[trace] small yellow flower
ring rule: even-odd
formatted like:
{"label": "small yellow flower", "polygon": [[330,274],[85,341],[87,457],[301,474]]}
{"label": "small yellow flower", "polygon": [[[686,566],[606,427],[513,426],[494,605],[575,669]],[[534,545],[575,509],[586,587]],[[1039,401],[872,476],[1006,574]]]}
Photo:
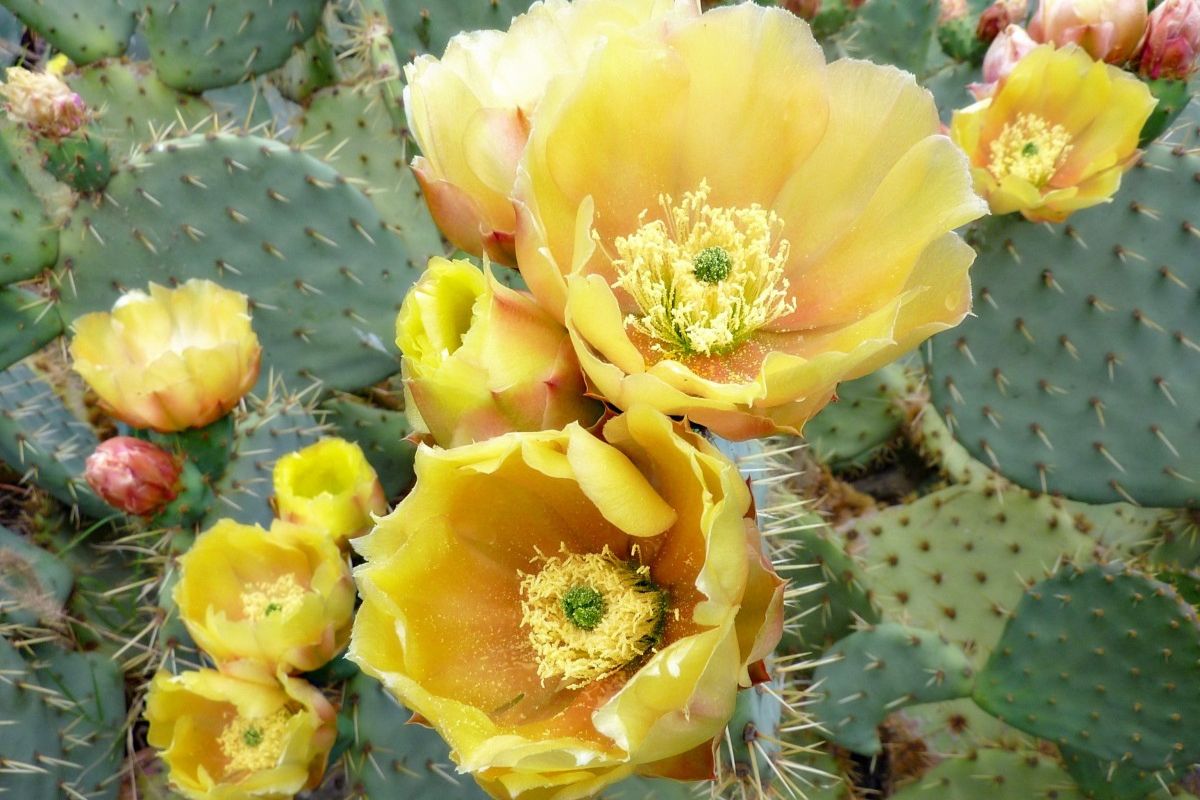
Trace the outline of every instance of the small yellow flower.
{"label": "small yellow flower", "polygon": [[240,679],[208,669],[173,675],[158,673],[150,686],[145,714],[149,724],[148,743],[161,750],[173,788],[192,800],[290,800],[298,791],[318,785],[324,773],[328,755],[336,737],[336,711],[317,689],[301,679],[286,677],[260,682]]}
{"label": "small yellow flower", "polygon": [[452,243],[473,255],[486,255],[502,264],[514,265],[513,240],[516,222],[510,199],[517,165],[529,134],[530,121],[554,76],[581,68],[596,44],[612,31],[632,28],[673,17],[699,14],[696,0],[543,0],[515,18],[507,32],[491,30],[462,33],[451,40],[442,59],[423,54],[406,67],[405,107],[410,127],[423,153],[412,164],[435,220]]}
{"label": "small yellow flower", "polygon": [[992,96],[954,114],[950,134],[970,157],[976,190],[986,198],[994,214],[1018,212],[1032,221],[1061,222],[1077,210],[1110,201],[1119,187],[1123,172],[1136,162],[1139,135],[1156,102],[1144,83],[1115,67],[1094,61],[1079,48],[1040,46],[1023,57],[1008,76],[1000,81]]}
{"label": "small yellow flower", "polygon": [[194,279],[173,290],[151,283],[149,292],[130,291],[117,300],[112,311],[86,314],[74,321],[74,337],[70,349],[74,368],[98,395],[105,410],[135,428],[151,428],[164,433],[205,426],[226,415],[253,386],[259,373],[261,349],[251,326],[247,297],[208,281]]}
{"label": "small yellow flower", "polygon": [[727,438],[741,439],[798,429],[833,397],[838,382],[870,372],[965,317],[971,301],[967,271],[975,253],[952,231],[984,213],[963,157],[941,132],[933,99],[908,73],[856,60],[827,64],[806,23],[784,10],[744,3],[666,25],[612,33],[579,72],[557,78],[538,110],[516,179],[517,248],[523,277],[543,306],[566,324],[583,369],[595,393],[622,409],[644,402],[667,414],[685,416]]}
{"label": "small yellow flower", "polygon": [[511,432],[561,428],[573,420],[591,424],[601,416],[603,405],[587,395],[582,373],[565,329],[528,295],[507,287],[469,262],[433,258],[427,270],[406,296],[397,319],[397,344],[402,353],[406,393],[406,412],[415,430],[431,434],[437,445],[452,447]]}
{"label": "small yellow flower", "polygon": [[513,434],[448,450],[423,447],[417,453],[415,490],[369,534],[353,542],[366,561],[355,573],[364,602],[357,613],[349,656],[445,737],[460,771],[472,775],[492,797],[555,800],[589,797],[631,773],[698,779],[711,777],[714,738],[721,736],[734,707],[736,692],[760,676],[759,661],[776,646],[782,629],[782,583],[763,557],[749,491],[736,467],[702,437],[643,405],[607,422],[603,441],[573,422],[565,430]]}
{"label": "small yellow flower", "polygon": [[45,73],[35,73],[20,67],[11,67],[6,70],[5,82],[0,85],[0,95],[6,100],[4,107],[10,119],[30,127],[37,135],[61,138],[70,135],[90,121],[91,115],[81,97],[77,94],[61,79],[59,70],[53,69],[55,59]]}
{"label": "small yellow flower", "polygon": [[221,670],[242,676],[311,671],[320,667],[340,653],[347,643],[354,602],[354,588],[346,560],[332,539],[324,533],[276,520],[270,531],[224,519],[199,536],[179,561],[180,577],[174,593],[180,616],[196,643],[216,661]]}
{"label": "small yellow flower", "polygon": [[311,528],[322,530],[338,542],[360,535],[372,526],[372,515],[386,513],[387,499],[376,473],[358,445],[339,438],[332,437],[278,459],[274,471],[275,502],[280,519]]}

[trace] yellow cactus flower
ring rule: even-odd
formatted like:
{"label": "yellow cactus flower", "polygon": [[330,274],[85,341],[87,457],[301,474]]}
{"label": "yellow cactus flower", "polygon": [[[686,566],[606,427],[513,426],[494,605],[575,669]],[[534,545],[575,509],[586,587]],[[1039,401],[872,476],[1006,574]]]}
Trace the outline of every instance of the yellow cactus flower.
{"label": "yellow cactus flower", "polygon": [[514,19],[507,33],[493,30],[462,33],[451,40],[442,59],[423,54],[406,67],[405,105],[410,127],[423,153],[412,164],[435,220],[450,241],[467,252],[514,266],[513,240],[515,218],[509,197],[532,117],[551,79],[557,74],[572,71],[584,64],[595,45],[611,31],[629,29],[669,17],[699,14],[698,0],[544,0]]}
{"label": "yellow cactus flower", "polygon": [[61,78],[61,70],[55,68],[57,57],[48,66],[46,72],[36,73],[20,67],[11,67],[6,70],[5,81],[0,87],[0,96],[5,99],[4,108],[10,118],[29,127],[37,135],[58,138],[69,136],[90,121],[91,113],[80,96],[72,90]]}
{"label": "yellow cactus flower", "polygon": [[176,675],[159,673],[151,683],[146,702],[149,744],[162,751],[160,755],[168,768],[171,786],[191,800],[289,800],[299,791],[319,785],[336,735],[336,711],[317,689],[301,679],[286,677],[263,682],[245,680],[205,669]]}
{"label": "yellow cactus flower", "polygon": [[358,445],[336,437],[329,437],[301,450],[284,456],[276,462],[273,478],[276,509],[281,519],[306,527],[323,530],[337,542],[365,533],[372,525],[372,515],[386,513],[388,505],[384,490],[375,471]]}
{"label": "yellow cactus flower", "polygon": [[132,426],[170,432],[206,426],[226,415],[253,386],[259,373],[261,348],[251,326],[247,297],[208,281],[193,279],[172,290],[151,283],[149,293],[131,290],[118,299],[111,312],[88,313],[76,319],[70,351],[74,368],[98,395],[103,409]]}
{"label": "yellow cactus flower", "polygon": [[603,411],[602,403],[585,396],[585,381],[565,329],[527,294],[506,287],[468,262],[433,258],[427,270],[406,296],[397,319],[397,344],[402,353],[406,393],[406,412],[415,430],[431,434],[437,445],[452,447],[511,432],[561,428],[570,422],[595,423]]}
{"label": "yellow cactus flower", "polygon": [[827,65],[806,23],[785,11],[747,3],[710,11],[657,32],[610,36],[579,75],[557,80],[540,108],[517,180],[517,247],[523,276],[540,302],[565,321],[584,370],[596,392],[621,409],[644,402],[668,414],[685,416],[727,438],[740,439],[796,430],[832,398],[837,383],[871,371],[964,318],[970,303],[968,268],[975,254],[952,230],[984,213],[962,155],[941,132],[933,99],[907,72],[849,59]]}
{"label": "yellow cactus flower", "polygon": [[774,649],[782,630],[782,583],[763,556],[749,491],[735,465],[698,434],[643,405],[607,422],[602,441],[575,423],[560,431],[517,433],[450,450],[422,447],[417,453],[415,490],[369,534],[353,542],[366,561],[355,572],[363,602],[356,616],[349,656],[448,741],[459,771],[471,775],[495,798],[585,798],[631,773],[701,779],[712,777],[713,745],[733,712],[736,691],[762,677],[761,660]]}
{"label": "yellow cactus flower", "polygon": [[1061,222],[1077,210],[1110,201],[1120,184],[1122,174],[1137,161],[1139,133],[1157,102],[1143,82],[1115,67],[1094,61],[1083,51],[1071,45],[1059,50],[1045,44],[1026,54],[990,97],[954,113],[950,133],[970,159],[977,191],[986,197],[994,214],[1019,212],[1031,221]]}
{"label": "yellow cactus flower", "polygon": [[179,561],[180,577],[173,594],[181,618],[194,641],[226,672],[243,676],[269,676],[281,671],[291,673],[315,670],[334,658],[347,644],[355,597],[349,566],[335,543],[326,534],[277,520],[269,530],[224,519],[200,535]]}

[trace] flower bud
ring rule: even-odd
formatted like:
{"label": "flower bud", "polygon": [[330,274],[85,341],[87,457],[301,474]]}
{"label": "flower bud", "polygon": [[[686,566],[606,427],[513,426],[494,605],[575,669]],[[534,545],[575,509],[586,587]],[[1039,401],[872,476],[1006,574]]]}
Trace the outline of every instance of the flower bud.
{"label": "flower bud", "polygon": [[1139,59],[1139,74],[1150,79],[1185,79],[1195,70],[1197,57],[1200,52],[1200,0],[1166,0],[1150,14],[1148,24]]}
{"label": "flower bud", "polygon": [[1060,47],[1069,43],[1078,44],[1094,58],[1116,64],[1123,63],[1134,55],[1145,31],[1147,20],[1146,0],[1042,0],[1029,26],[1029,33],[1038,43],[1052,43]]}
{"label": "flower bud", "polygon": [[9,117],[28,126],[39,136],[58,138],[69,136],[90,121],[90,114],[84,102],[58,75],[46,72],[36,73],[20,67],[7,68],[5,84],[0,85],[0,93],[6,100],[4,107]]}
{"label": "flower bud", "polygon": [[331,538],[339,542],[366,532],[373,525],[372,514],[384,514],[388,509],[387,499],[376,473],[358,445],[339,438],[332,437],[278,459],[273,471],[275,500],[279,516],[283,520],[323,531]]}
{"label": "flower bud", "polygon": [[152,443],[128,436],[120,436],[103,441],[86,460],[85,479],[106,503],[126,513],[144,516],[150,516],[174,499],[179,492],[180,464],[172,455]]}
{"label": "flower bud", "polygon": [[976,32],[977,38],[984,43],[990,43],[1007,27],[1014,24],[1019,26],[1024,22],[1028,9],[1028,0],[998,0],[983,11],[980,17]]}
{"label": "flower bud", "polygon": [[1039,45],[1019,25],[1010,25],[993,39],[983,61],[983,82],[972,84],[968,87],[977,100],[981,100],[993,94],[999,82],[1008,76],[1023,57]]}
{"label": "flower bud", "polygon": [[599,418],[603,405],[587,397],[581,370],[565,329],[526,294],[506,287],[468,262],[435,258],[405,299],[397,320],[397,344],[403,354],[407,414],[416,430],[430,433],[439,446],[448,447],[484,440],[509,432],[558,429],[575,420],[589,426]]}

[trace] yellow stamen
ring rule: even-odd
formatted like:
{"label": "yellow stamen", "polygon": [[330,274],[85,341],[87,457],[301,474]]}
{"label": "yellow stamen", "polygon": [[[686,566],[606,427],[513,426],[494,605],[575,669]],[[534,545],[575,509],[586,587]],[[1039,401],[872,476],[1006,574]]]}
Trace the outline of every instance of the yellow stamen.
{"label": "yellow stamen", "polygon": [[1052,125],[1045,119],[1035,114],[1024,113],[1017,116],[1016,120],[1005,124],[997,138],[991,142],[989,150],[990,156],[988,169],[998,181],[1012,175],[1028,181],[1039,188],[1045,185],[1061,167],[1072,148],[1070,133],[1061,125]]}
{"label": "yellow stamen", "polygon": [[267,717],[250,719],[239,716],[230,721],[223,730],[218,740],[219,747],[227,760],[227,771],[231,773],[243,771],[256,772],[276,767],[287,745],[288,724],[294,715],[284,707]]}
{"label": "yellow stamen", "polygon": [[708,205],[710,189],[706,181],[694,192],[686,193],[678,206],[668,194],[658,197],[664,218],[647,221],[649,209],[639,216],[640,227],[631,236],[615,238],[617,285],[629,293],[640,311],[629,315],[626,322],[657,341],[654,348],[679,355],[723,355],[736,349],[761,327],[795,310],[797,301],[788,297],[788,280],[783,277],[789,249],[788,241],[778,238],[784,223],[775,213],[755,204],[747,208],[725,208]]}
{"label": "yellow stamen", "polygon": [[529,640],[538,658],[538,675],[542,680],[559,679],[571,690],[608,676],[638,659],[659,643],[666,609],[666,595],[649,580],[649,570],[646,566],[635,567],[619,559],[607,547],[600,553],[544,558],[539,572],[521,575],[522,625],[528,629]]}
{"label": "yellow stamen", "polygon": [[262,582],[249,585],[241,597],[244,617],[255,622],[274,616],[288,617],[300,607],[308,591],[298,584],[293,574],[288,573],[271,582]]}

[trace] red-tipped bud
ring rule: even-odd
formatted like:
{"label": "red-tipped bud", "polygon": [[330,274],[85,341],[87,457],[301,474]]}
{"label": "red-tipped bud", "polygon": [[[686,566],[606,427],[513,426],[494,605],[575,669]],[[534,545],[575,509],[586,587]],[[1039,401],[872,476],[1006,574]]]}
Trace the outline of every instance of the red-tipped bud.
{"label": "red-tipped bud", "polygon": [[1200,0],[1166,0],[1150,14],[1139,60],[1139,73],[1144,77],[1152,79],[1186,79],[1196,68],[1197,56],[1200,52]]}
{"label": "red-tipped bud", "polygon": [[1010,25],[1022,25],[1028,12],[1028,0],[998,0],[983,11],[980,17],[976,32],[978,38],[981,42],[990,43],[1003,31]]}
{"label": "red-tipped bud", "polygon": [[154,444],[132,437],[120,436],[103,441],[86,461],[85,477],[90,486],[110,505],[129,514],[150,516],[175,498],[179,490],[180,464],[172,455]]}
{"label": "red-tipped bud", "polygon": [[1024,29],[1016,25],[1008,25],[992,42],[984,58],[982,68],[984,82],[971,84],[968,88],[978,100],[989,97],[994,93],[999,82],[1008,76],[1023,57],[1037,47],[1037,43],[1028,35]]}

